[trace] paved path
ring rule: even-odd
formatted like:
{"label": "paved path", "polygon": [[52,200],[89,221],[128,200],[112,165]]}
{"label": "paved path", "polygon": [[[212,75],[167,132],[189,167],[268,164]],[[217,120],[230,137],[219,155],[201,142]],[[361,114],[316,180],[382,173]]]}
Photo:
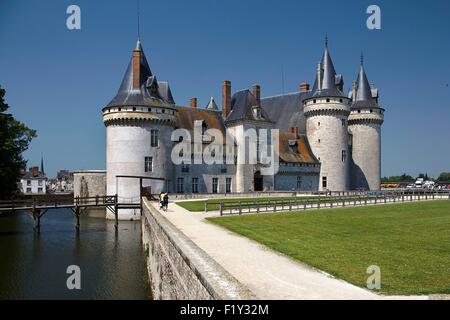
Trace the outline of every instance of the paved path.
{"label": "paved path", "polygon": [[360,288],[341,280],[336,279],[326,274],[295,261],[253,241],[205,221],[205,217],[211,216],[211,212],[207,214],[190,212],[176,205],[171,203],[168,212],[164,214],[169,220],[237,279],[254,293],[259,299],[378,299],[383,298],[367,290]]}

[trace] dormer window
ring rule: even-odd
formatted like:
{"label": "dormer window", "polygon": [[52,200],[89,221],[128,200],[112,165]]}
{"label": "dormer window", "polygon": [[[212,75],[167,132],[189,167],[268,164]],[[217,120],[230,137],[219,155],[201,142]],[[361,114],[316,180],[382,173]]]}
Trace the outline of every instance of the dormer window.
{"label": "dormer window", "polygon": [[290,148],[293,153],[297,154],[299,153],[298,148],[297,141],[295,140],[289,140],[288,143]]}
{"label": "dormer window", "polygon": [[261,108],[259,106],[255,106],[254,108],[253,106],[253,112],[254,118],[260,119],[262,116],[261,112]]}

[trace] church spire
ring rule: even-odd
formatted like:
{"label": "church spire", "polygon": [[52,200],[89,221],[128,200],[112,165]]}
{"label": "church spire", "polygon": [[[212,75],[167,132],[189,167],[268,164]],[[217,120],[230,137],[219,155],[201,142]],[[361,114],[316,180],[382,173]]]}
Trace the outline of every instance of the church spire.
{"label": "church spire", "polygon": [[40,169],[41,173],[45,175],[44,167],[44,163],[43,156],[41,156],[41,164]]}

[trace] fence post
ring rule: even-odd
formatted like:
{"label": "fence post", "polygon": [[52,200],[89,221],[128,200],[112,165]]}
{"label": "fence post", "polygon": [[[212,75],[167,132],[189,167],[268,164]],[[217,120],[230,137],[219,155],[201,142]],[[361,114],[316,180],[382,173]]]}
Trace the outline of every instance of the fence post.
{"label": "fence post", "polygon": [[239,215],[242,215],[242,210],[241,201],[238,201],[239,211]]}
{"label": "fence post", "polygon": [[224,215],[223,214],[223,212],[222,203],[219,203],[220,216]]}
{"label": "fence post", "polygon": [[207,211],[207,200],[205,200],[204,205],[204,212],[206,215]]}

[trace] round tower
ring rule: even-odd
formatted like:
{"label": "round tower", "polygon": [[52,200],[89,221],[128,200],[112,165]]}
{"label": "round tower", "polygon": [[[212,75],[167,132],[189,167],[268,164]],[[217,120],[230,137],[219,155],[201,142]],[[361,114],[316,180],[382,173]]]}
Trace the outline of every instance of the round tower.
{"label": "round tower", "polygon": [[[176,122],[176,115],[177,111],[167,82],[159,82],[150,70],[139,39],[117,95],[103,110],[103,120],[106,127],[106,159],[107,181],[107,195],[118,195],[120,203],[139,203],[141,194],[141,181],[143,187],[151,187],[152,194],[167,190],[172,171],[171,148],[172,143],[170,138]],[[126,220],[140,219],[140,213],[138,209],[121,209],[119,213],[119,219]],[[107,218],[114,218],[113,214],[107,210]],[[151,180],[145,178],[157,178]]]}
{"label": "round tower", "polygon": [[[381,189],[381,126],[384,121],[384,109],[378,106],[378,94],[376,89],[370,87],[363,65],[362,57],[359,75],[352,91],[352,97],[353,101],[348,122],[351,135],[352,155],[353,162],[351,168],[351,183],[352,189],[357,189],[377,191]],[[374,92],[372,95],[372,88]]]}
{"label": "round tower", "polygon": [[324,55],[321,61],[318,65],[316,81],[311,96],[303,101],[306,120],[306,133],[309,143],[314,154],[321,164],[319,191],[344,191],[349,189],[350,162],[348,129],[347,122],[350,111],[351,100],[342,94],[343,83],[342,76],[336,74],[329,52],[327,44],[326,43]]}

